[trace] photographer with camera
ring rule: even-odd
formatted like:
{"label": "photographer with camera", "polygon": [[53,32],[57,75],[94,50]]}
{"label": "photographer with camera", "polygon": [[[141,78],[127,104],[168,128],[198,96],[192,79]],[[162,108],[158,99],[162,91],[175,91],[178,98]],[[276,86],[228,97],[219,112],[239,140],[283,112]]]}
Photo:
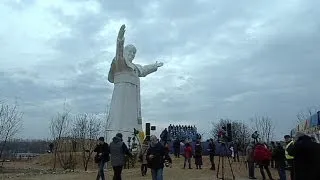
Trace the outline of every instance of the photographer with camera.
{"label": "photographer with camera", "polygon": [[258,131],[255,131],[252,135],[251,137],[254,139],[254,143],[257,144],[258,142],[259,136]]}

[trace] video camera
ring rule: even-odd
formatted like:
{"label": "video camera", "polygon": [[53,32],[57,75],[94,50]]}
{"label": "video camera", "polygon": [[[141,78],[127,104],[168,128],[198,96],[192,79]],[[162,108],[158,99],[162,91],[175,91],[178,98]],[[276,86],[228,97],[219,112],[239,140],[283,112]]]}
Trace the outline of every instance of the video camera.
{"label": "video camera", "polygon": [[258,131],[256,131],[250,136],[256,141],[254,142],[258,142],[258,139],[260,135],[259,135]]}

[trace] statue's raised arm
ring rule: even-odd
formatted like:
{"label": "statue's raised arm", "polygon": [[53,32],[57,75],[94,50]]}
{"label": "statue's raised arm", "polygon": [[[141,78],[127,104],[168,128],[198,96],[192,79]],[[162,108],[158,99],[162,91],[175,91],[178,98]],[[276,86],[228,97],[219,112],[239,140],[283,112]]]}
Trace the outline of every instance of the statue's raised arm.
{"label": "statue's raised arm", "polygon": [[125,37],[124,39],[125,27],[127,26],[123,25],[122,25],[118,33],[117,41],[116,54],[116,60],[124,59],[123,58],[124,42]]}
{"label": "statue's raised arm", "polygon": [[[116,55],[114,59],[112,61],[108,75],[108,81],[112,83],[114,83],[114,73],[120,69],[122,68],[118,66],[123,66],[125,64],[123,55],[124,47],[124,41],[125,25],[122,25],[118,33],[118,35],[116,45]],[[120,65],[116,65],[119,64],[121,64]]]}

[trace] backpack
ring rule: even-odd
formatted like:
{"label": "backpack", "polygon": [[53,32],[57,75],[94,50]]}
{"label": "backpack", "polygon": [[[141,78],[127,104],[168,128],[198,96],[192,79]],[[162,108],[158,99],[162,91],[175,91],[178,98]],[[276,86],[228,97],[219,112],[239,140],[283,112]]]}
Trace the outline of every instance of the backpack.
{"label": "backpack", "polygon": [[256,161],[260,161],[271,160],[272,155],[270,151],[262,145],[257,145],[255,149],[254,150],[254,160]]}

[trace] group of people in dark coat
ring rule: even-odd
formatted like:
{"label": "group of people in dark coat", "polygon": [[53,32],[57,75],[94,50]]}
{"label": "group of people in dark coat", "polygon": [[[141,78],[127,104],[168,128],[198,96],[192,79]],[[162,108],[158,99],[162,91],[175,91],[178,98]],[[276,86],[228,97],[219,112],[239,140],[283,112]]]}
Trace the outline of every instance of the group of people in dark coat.
{"label": "group of people in dark coat", "polygon": [[[102,137],[99,138],[98,143],[94,150],[96,153],[95,157],[95,161],[98,165],[99,170],[97,175],[96,180],[105,180],[104,169],[105,163],[111,160],[111,164],[113,168],[114,173],[113,180],[122,180],[121,176],[123,167],[125,163],[125,156],[133,157],[126,145],[122,139],[122,134],[118,133],[113,139],[110,145],[104,142],[104,138]],[[172,161],[169,155],[169,152],[166,146],[162,145],[159,141],[156,136],[152,135],[150,138],[150,142],[144,141],[140,152],[142,165],[141,170],[143,177],[147,172],[147,168],[151,168],[152,180],[163,180],[163,172],[164,164],[169,163],[167,164],[172,164]]]}
{"label": "group of people in dark coat", "polygon": [[277,169],[280,180],[287,180],[286,169],[288,169],[290,173],[290,180],[320,180],[319,164],[320,162],[320,144],[314,141],[314,139],[306,134],[301,132],[298,132],[295,137],[295,140],[292,140],[290,136],[287,135],[285,136],[286,144],[284,148],[280,142],[274,143],[273,147],[269,148],[266,144],[262,143],[257,143],[251,142],[247,147],[247,158],[249,173],[249,179],[256,179],[254,175],[254,165],[256,162],[259,166],[261,174],[264,180],[266,177],[264,171],[265,170],[270,179],[273,179],[269,169],[269,166],[271,162],[271,158],[274,162],[274,168]]}
{"label": "group of people in dark coat", "polygon": [[[280,180],[287,180],[286,172],[288,157],[292,157],[289,168],[291,180],[320,180],[320,173],[318,169],[320,160],[320,145],[311,137],[303,133],[298,132],[294,140],[287,140],[288,136],[284,136],[287,144],[285,148],[278,142],[273,144],[272,148],[261,142],[256,143],[252,142],[248,145],[246,150],[249,173],[249,179],[256,179],[254,175],[254,165],[256,162],[259,166],[260,172],[263,178],[266,179],[265,171],[271,180],[273,179],[269,169],[270,162],[274,160],[274,167],[277,169]],[[114,172],[113,180],[121,180],[122,169],[125,163],[125,156],[132,156],[126,145],[122,140],[122,134],[118,133],[110,144],[105,143],[103,137],[99,138],[98,144],[94,150],[95,153],[96,151],[95,160],[99,168],[96,179],[105,180],[104,171],[105,163],[111,160],[111,164]],[[169,151],[168,147],[159,142],[156,136],[150,136],[150,142],[145,141],[141,150],[141,154],[143,159],[141,170],[143,176],[146,175],[147,168],[151,168],[152,180],[163,180],[163,169],[166,164],[172,164],[172,161],[169,155]],[[191,164],[191,158],[195,157],[195,164],[197,169],[201,169],[203,164],[202,159],[202,152],[203,150],[199,139],[195,144],[193,152],[191,144],[187,143],[184,144],[184,156],[185,158],[184,169],[188,163],[190,169],[192,169]],[[211,165],[211,169],[215,170],[214,158],[215,154],[215,144],[212,139],[209,142],[208,150],[210,157]]]}
{"label": "group of people in dark coat", "polygon": [[[95,162],[97,163],[99,168],[96,180],[105,180],[104,169],[106,162],[110,161],[111,158],[111,164],[113,168],[114,173],[113,180],[122,180],[121,176],[123,167],[125,163],[125,156],[127,156],[131,157],[132,155],[124,142],[123,142],[121,133],[118,133],[113,139],[109,146],[106,142],[104,142],[104,137],[100,137],[98,141],[98,145],[95,147],[94,152],[96,152],[95,158]],[[110,159],[110,155],[111,153],[111,157]]]}

